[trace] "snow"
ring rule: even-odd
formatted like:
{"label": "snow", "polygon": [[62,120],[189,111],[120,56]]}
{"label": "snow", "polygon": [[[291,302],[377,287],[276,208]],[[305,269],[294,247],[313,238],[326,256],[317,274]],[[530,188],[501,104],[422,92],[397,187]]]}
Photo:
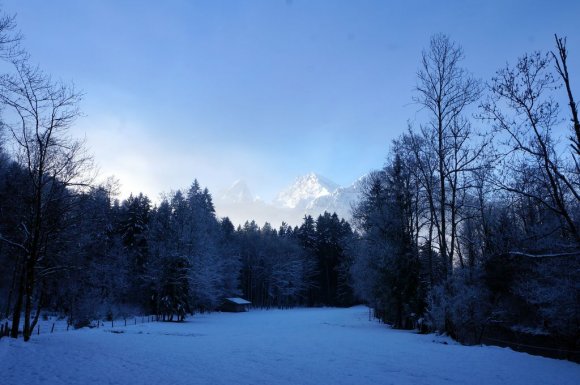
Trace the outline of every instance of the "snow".
{"label": "snow", "polygon": [[253,202],[254,200],[253,194],[252,194],[245,181],[241,180],[237,180],[228,190],[221,194],[220,198],[218,199],[227,203],[234,203],[245,204]]}
{"label": "snow", "polygon": [[145,323],[123,327],[91,329],[35,335],[29,343],[6,338],[0,339],[0,383],[4,385],[23,384],[250,384],[256,385],[301,384],[493,384],[578,384],[580,365],[571,362],[534,356],[496,347],[469,347],[458,345],[443,337],[393,330],[368,318],[368,309],[363,306],[347,309],[307,309],[255,311],[244,313],[216,313],[196,316],[183,323]]}
{"label": "snow", "polygon": [[234,183],[230,189],[219,194],[215,201],[216,212],[222,217],[227,216],[235,226],[242,225],[252,217],[260,227],[267,221],[276,229],[283,221],[292,226],[300,226],[305,215],[310,215],[315,219],[326,211],[330,213],[336,212],[340,218],[351,219],[351,207],[353,203],[359,200],[361,184],[366,175],[360,178],[349,186],[342,187],[318,174],[310,173],[296,179],[292,184],[277,194],[276,198],[269,203],[253,196],[245,182],[239,180]]}
{"label": "snow", "polygon": [[243,305],[247,304],[251,304],[251,302],[244,299],[242,298],[235,297],[231,298],[227,298],[225,299],[236,304]]}
{"label": "snow", "polygon": [[352,216],[352,206],[360,200],[362,184],[365,182],[366,174],[348,187],[339,187],[330,194],[316,198],[309,202],[306,207],[306,212],[316,218],[320,214],[325,213],[323,212],[336,213],[339,217],[350,221]]}
{"label": "snow", "polygon": [[291,186],[279,193],[275,201],[275,204],[287,208],[302,208],[306,207],[308,203],[314,199],[329,195],[339,187],[333,182],[315,173],[309,173],[307,175],[297,178]]}

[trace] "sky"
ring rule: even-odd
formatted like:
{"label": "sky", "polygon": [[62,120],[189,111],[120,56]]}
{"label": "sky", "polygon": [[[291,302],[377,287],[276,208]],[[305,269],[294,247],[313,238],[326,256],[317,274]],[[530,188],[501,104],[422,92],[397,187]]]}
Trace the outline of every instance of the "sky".
{"label": "sky", "polygon": [[18,15],[16,20],[32,59],[56,79],[74,83],[85,94],[81,106],[83,116],[73,127],[76,136],[85,137],[103,178],[113,175],[121,181],[121,197],[142,191],[155,201],[160,193],[189,186],[195,178],[217,194],[239,179],[245,180],[254,194],[267,201],[294,179],[309,172],[318,173],[344,186],[383,164],[391,142],[411,124],[420,124],[419,106],[412,102],[421,53],[434,33],[446,33],[465,49],[465,67],[481,80],[489,80],[496,70],[528,51],[553,49],[553,33],[568,37],[570,69],[580,83],[580,1],[495,0],[477,1],[345,1],[285,0],[126,1],[118,0],[82,1],[5,0],[0,4],[5,13]]}

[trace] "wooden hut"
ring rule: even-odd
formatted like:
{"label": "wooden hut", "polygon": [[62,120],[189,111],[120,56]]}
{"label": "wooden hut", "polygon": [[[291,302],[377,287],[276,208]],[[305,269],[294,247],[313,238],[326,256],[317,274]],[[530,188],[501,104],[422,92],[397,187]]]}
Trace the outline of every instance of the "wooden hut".
{"label": "wooden hut", "polygon": [[248,311],[248,308],[251,302],[239,297],[234,297],[230,298],[225,298],[220,309],[221,311],[230,312],[243,312]]}

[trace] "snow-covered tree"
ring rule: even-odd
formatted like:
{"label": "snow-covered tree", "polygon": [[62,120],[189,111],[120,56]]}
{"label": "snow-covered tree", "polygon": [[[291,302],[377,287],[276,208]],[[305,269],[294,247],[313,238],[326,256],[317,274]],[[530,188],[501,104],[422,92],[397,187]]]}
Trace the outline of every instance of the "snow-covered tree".
{"label": "snow-covered tree", "polygon": [[375,309],[376,315],[386,322],[392,323],[395,328],[412,327],[414,320],[421,311],[419,271],[419,263],[413,231],[409,226],[411,216],[413,193],[406,182],[404,168],[400,157],[395,157],[392,164],[387,165],[384,170],[373,172],[366,179],[362,193],[362,199],[353,212],[356,226],[360,229],[360,249],[355,258],[352,270],[356,293],[364,299]]}

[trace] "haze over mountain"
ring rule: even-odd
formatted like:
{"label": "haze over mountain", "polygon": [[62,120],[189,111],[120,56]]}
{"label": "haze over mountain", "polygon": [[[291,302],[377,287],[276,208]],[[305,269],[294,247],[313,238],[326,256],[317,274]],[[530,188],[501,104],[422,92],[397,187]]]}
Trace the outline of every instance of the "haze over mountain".
{"label": "haze over mountain", "polygon": [[299,225],[306,214],[316,217],[325,211],[335,212],[342,218],[350,220],[352,204],[358,200],[360,189],[360,184],[364,177],[360,178],[348,186],[340,186],[334,182],[318,174],[312,172],[295,179],[292,183],[277,194],[275,198],[270,203],[253,196],[250,189],[245,182],[241,180],[237,181],[227,190],[218,195],[215,201],[216,211],[219,217],[228,216],[235,225],[243,224],[246,220],[254,220],[260,225],[268,222],[277,228],[283,221],[293,226]]}
{"label": "haze over mountain", "polygon": [[237,180],[231,187],[220,196],[220,199],[226,202],[235,203],[250,203],[254,201],[254,198],[252,194],[245,181],[241,180]]}
{"label": "haze over mountain", "polygon": [[304,176],[298,178],[289,186],[279,193],[273,203],[277,206],[288,208],[306,208],[309,203],[318,198],[329,195],[336,190],[339,186],[333,182],[317,174],[311,172]]}

